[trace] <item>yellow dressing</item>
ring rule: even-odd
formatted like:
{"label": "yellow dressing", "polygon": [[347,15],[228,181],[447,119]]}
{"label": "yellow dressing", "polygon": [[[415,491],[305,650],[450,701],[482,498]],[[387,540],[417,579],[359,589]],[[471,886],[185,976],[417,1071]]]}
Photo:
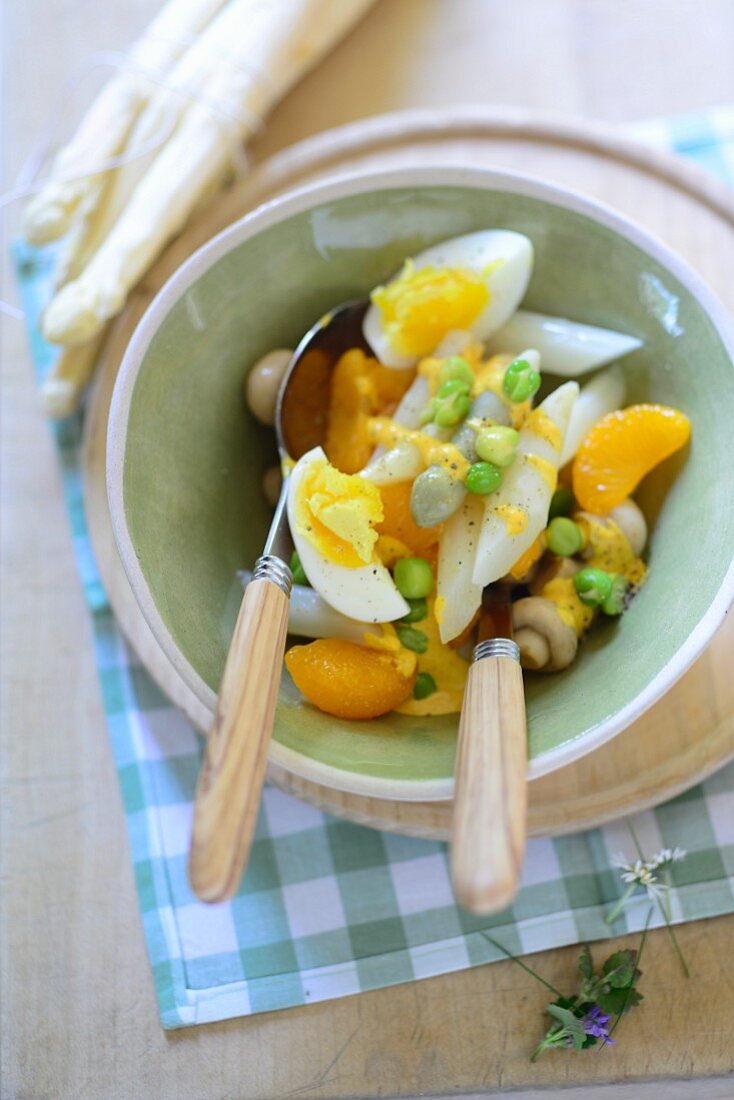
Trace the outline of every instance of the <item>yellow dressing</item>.
{"label": "yellow dressing", "polygon": [[502,504],[494,508],[494,513],[504,521],[507,531],[510,536],[516,536],[522,533],[526,529],[528,517],[525,511],[509,504]]}
{"label": "yellow dressing", "polygon": [[379,624],[382,631],[381,636],[366,632],[363,636],[364,645],[369,648],[389,654],[392,658],[396,668],[406,679],[411,677],[416,670],[417,656],[413,651],[407,649],[401,645],[392,623]]}
{"label": "yellow dressing", "polygon": [[532,454],[525,454],[524,461],[538,472],[550,489],[552,494],[555,490],[557,485],[558,475],[555,466],[547,460],[539,456]]}
{"label": "yellow dressing", "polygon": [[552,600],[556,604],[559,616],[563,622],[572,627],[578,636],[588,629],[594,617],[594,609],[583,604],[576,593],[572,578],[568,577],[562,578],[558,577],[546,584],[541,591],[542,597]]}
{"label": "yellow dressing", "polygon": [[581,528],[587,543],[590,556],[586,564],[613,573],[622,574],[632,584],[638,586],[643,583],[647,572],[644,562],[633,554],[629,541],[616,523],[610,519],[593,519],[586,515],[576,514],[574,518]]}
{"label": "yellow dressing", "polygon": [[411,698],[396,708],[399,713],[417,716],[442,715],[460,712],[467,675],[470,664],[455,651],[440,641],[436,609],[439,598],[428,597],[428,618],[412,625],[428,637],[428,645],[425,653],[417,655],[417,671],[428,673],[435,680],[438,690],[424,699],[418,700]]}
{"label": "yellow dressing", "polygon": [[[434,356],[429,356],[422,359],[417,366],[417,373],[427,379],[431,396],[433,396],[439,387],[439,377],[442,366],[446,363],[446,358],[438,358]],[[462,351],[460,356],[476,374],[482,366],[482,345],[477,342],[471,341]]]}
{"label": "yellow dressing", "polygon": [[389,448],[403,442],[413,444],[420,453],[424,466],[438,465],[448,470],[455,478],[464,480],[470,464],[458,448],[450,443],[440,441],[420,431],[406,429],[387,417],[370,418],[369,427],[372,443]]}
{"label": "yellow dressing", "polygon": [[[586,566],[602,569],[609,573],[623,575],[629,583],[638,587],[644,582],[647,570],[644,562],[633,554],[628,540],[617,524],[609,519],[594,519],[578,513],[574,518],[581,528],[591,555],[585,562]],[[556,577],[543,586],[540,595],[553,601],[563,622],[572,627],[579,637],[588,629],[594,618],[594,609],[583,604],[578,595],[571,577]]]}
{"label": "yellow dressing", "polygon": [[393,536],[384,534],[379,536],[375,548],[377,556],[386,567],[391,569],[400,559],[413,556],[413,553],[409,547],[399,539]]}
{"label": "yellow dressing", "polygon": [[563,439],[560,429],[552,419],[543,409],[539,407],[531,412],[527,417],[524,425],[525,429],[531,432],[544,441],[555,450],[560,452],[562,447]]}

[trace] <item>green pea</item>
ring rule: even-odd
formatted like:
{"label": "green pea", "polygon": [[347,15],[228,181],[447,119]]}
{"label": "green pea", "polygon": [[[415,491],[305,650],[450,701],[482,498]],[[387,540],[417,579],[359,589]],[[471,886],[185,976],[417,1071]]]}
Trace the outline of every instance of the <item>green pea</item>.
{"label": "green pea", "polygon": [[447,397],[455,393],[469,394],[471,388],[470,384],[459,378],[454,378],[448,380],[441,385],[436,394],[437,398],[440,399]]}
{"label": "green pea", "polygon": [[486,495],[496,490],[502,482],[502,472],[500,468],[488,462],[481,461],[471,465],[466,475],[465,484],[467,491],[479,495]]}
{"label": "green pea", "polygon": [[532,367],[528,361],[520,358],[515,360],[507,367],[503,379],[503,391],[506,397],[513,403],[521,403],[530,399],[540,388],[541,378],[539,372]]}
{"label": "green pea", "polygon": [[433,572],[429,562],[419,557],[409,557],[398,560],[394,569],[394,580],[399,592],[407,599],[418,599],[427,597],[432,592],[434,583]]}
{"label": "green pea", "polygon": [[471,403],[468,393],[452,393],[448,397],[438,400],[434,418],[436,425],[443,428],[449,428],[457,426],[468,414]]}
{"label": "green pea", "polygon": [[424,598],[409,599],[408,597],[407,602],[410,606],[410,610],[400,621],[404,623],[414,623],[424,621],[428,616],[428,605]]}
{"label": "green pea", "polygon": [[436,692],[437,688],[435,680],[429,673],[422,672],[418,674],[413,690],[413,695],[415,699],[420,700],[424,699]]}
{"label": "green pea", "polygon": [[570,488],[563,486],[556,489],[551,500],[549,511],[549,521],[559,516],[564,516],[568,515],[574,510],[575,502],[573,494]]}
{"label": "green pea", "polygon": [[454,356],[445,360],[439,371],[439,383],[443,384],[448,381],[456,379],[466,382],[471,386],[474,381],[474,373],[466,360],[459,356]]}
{"label": "green pea", "polygon": [[420,425],[422,426],[433,421],[438,407],[438,403],[434,397],[425,407],[420,414]]}
{"label": "green pea", "polygon": [[500,467],[506,467],[512,464],[516,456],[519,434],[515,429],[498,424],[479,430],[476,439],[476,450],[479,458]]}
{"label": "green pea", "polygon": [[428,636],[423,632],[416,629],[411,626],[405,626],[397,625],[395,628],[398,638],[402,646],[419,654],[424,654],[428,647]]}
{"label": "green pea", "polygon": [[563,516],[557,516],[550,522],[546,533],[547,545],[551,552],[562,557],[571,557],[579,552],[583,548],[585,541],[581,528],[570,518]]}
{"label": "green pea", "polygon": [[298,553],[294,550],[290,562],[290,567],[293,579],[293,583],[296,585],[311,586],[304,570]]}
{"label": "green pea", "polygon": [[599,607],[612,594],[612,576],[603,570],[592,567],[588,567],[575,574],[573,580],[574,586],[581,602],[590,607]]}
{"label": "green pea", "polygon": [[614,574],[612,577],[612,587],[610,593],[600,606],[603,613],[609,616],[617,616],[621,615],[625,608],[628,589],[628,583],[625,577],[620,574]]}

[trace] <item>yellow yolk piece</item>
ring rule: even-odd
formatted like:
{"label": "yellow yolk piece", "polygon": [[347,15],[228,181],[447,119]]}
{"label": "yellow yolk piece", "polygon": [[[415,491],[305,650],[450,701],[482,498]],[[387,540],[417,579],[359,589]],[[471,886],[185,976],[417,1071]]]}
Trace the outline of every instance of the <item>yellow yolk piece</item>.
{"label": "yellow yolk piece", "polygon": [[350,568],[359,568],[373,560],[378,534],[374,527],[384,518],[379,489],[373,484],[358,476],[345,474],[324,461],[314,465],[299,488],[295,503],[298,530],[319,552],[326,560]]}
{"label": "yellow yolk piece", "polygon": [[469,329],[489,303],[490,295],[482,276],[474,272],[461,268],[439,268],[427,266],[416,271],[413,262],[408,259],[399,275],[386,286],[376,288],[370,297],[380,312],[384,332],[395,351],[404,356],[425,356],[435,349],[447,333],[453,329]]}
{"label": "yellow yolk piece", "polygon": [[442,442],[422,432],[404,428],[388,418],[379,417],[370,419],[369,426],[371,439],[374,444],[390,448],[402,442],[407,442],[417,447],[426,466],[438,465],[446,469],[455,477],[463,480],[470,466],[469,462],[457,447],[448,442]]}
{"label": "yellow yolk piece", "polygon": [[412,697],[395,709],[400,713],[418,716],[442,715],[461,712],[465,684],[470,663],[449,646],[440,642],[438,620],[440,608],[436,608],[440,598],[428,597],[428,617],[414,624],[415,628],[426,636],[428,641],[425,653],[419,654],[417,660],[417,671],[430,674],[437,685],[437,691],[423,699],[418,700]]}

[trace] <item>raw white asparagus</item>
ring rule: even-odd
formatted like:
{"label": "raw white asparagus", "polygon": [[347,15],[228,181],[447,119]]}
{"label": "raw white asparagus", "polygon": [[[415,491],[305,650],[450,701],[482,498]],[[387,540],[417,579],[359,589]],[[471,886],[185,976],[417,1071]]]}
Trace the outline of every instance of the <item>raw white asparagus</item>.
{"label": "raw white asparagus", "polygon": [[[152,150],[145,155],[138,155],[113,173],[79,208],[68,244],[64,250],[65,281],[78,275],[108,234],[158,152],[153,147],[157,136],[170,138],[184,112],[199,99],[217,67],[252,65],[246,38],[242,31],[254,3],[263,0],[230,0],[213,19],[174,66],[163,87],[157,88],[143,108],[133,126],[125,147],[126,153],[138,154],[147,148]],[[225,176],[213,181],[218,190]]]}
{"label": "raw white asparagus", "polygon": [[[185,112],[177,130],[156,157],[109,234],[79,278],[67,284],[51,302],[43,317],[43,334],[54,343],[74,344],[89,340],[107,320],[121,309],[128,293],[171,237],[184,225],[201,194],[231,160],[233,147],[251,134],[257,120],[309,69],[313,66],[375,0],[280,0],[253,5],[243,30],[250,57],[257,59],[257,67],[223,66],[204,88],[206,102],[218,105],[216,112],[202,103]],[[222,120],[222,113],[238,120],[229,125]]]}
{"label": "raw white asparagus", "polygon": [[592,379],[581,389],[578,398],[574,404],[564,442],[560,463],[561,468],[574,457],[579,447],[594,424],[608,413],[622,407],[625,399],[625,380],[621,367],[615,364]]}
{"label": "raw white asparagus", "polygon": [[43,382],[41,389],[41,400],[45,412],[51,419],[61,419],[72,414],[78,406],[81,394],[91,379],[107,330],[106,326],[100,333],[89,342],[73,347],[63,349]]}
{"label": "raw white asparagus", "polygon": [[461,506],[445,524],[440,541],[437,580],[437,593],[444,601],[439,627],[441,641],[447,642],[458,636],[469,624],[480,605],[483,585],[474,583],[472,578],[484,509],[483,499],[475,494],[467,494]]}
{"label": "raw white asparagus", "polygon": [[[532,544],[546,525],[554,485],[544,474],[544,469],[557,470],[573,406],[580,391],[577,382],[567,382],[551,393],[534,412],[521,430],[515,462],[505,472],[502,484],[498,490],[486,497],[484,515],[472,580],[483,587],[503,577]],[[551,419],[560,434],[559,448],[554,447],[551,441],[534,431],[540,413]],[[513,511],[525,514],[525,524],[518,533],[511,534]],[[534,463],[535,459],[541,460],[541,470]]]}
{"label": "raw white asparagus", "polygon": [[29,242],[37,245],[58,239],[69,227],[72,213],[80,202],[98,183],[97,168],[122,151],[130,129],[139,111],[155,86],[146,73],[164,77],[171,65],[188,47],[191,40],[224,4],[226,0],[169,0],[129,51],[131,69],[123,69],[106,84],[83,118],[72,139],[56,154],[48,183],[28,201],[23,218],[23,232]]}
{"label": "raw white asparagus", "polygon": [[524,347],[531,346],[539,349],[545,372],[563,377],[575,377],[620,358],[642,346],[642,341],[632,336],[559,318],[519,309],[504,326],[492,335],[487,345],[488,352],[508,352],[516,355]]}
{"label": "raw white asparagus", "polygon": [[[337,638],[363,644],[365,634],[381,635],[380,625],[362,622],[346,617],[335,610],[312,588],[301,585],[292,585],[289,609],[288,632],[305,638]],[[252,578],[252,571],[242,570],[238,574],[244,589]]]}

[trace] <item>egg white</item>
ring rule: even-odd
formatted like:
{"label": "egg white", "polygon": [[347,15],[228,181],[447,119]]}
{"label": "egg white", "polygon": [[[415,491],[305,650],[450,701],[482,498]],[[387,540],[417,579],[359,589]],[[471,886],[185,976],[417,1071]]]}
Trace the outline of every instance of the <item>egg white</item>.
{"label": "egg white", "polygon": [[[486,340],[509,320],[524,296],[532,273],[534,254],[532,242],[525,235],[509,230],[483,230],[447,240],[431,247],[418,254],[413,260],[416,271],[427,266],[460,268],[481,274],[488,266],[503,260],[486,275],[485,284],[491,296],[488,304],[468,330],[474,338],[480,341]],[[383,328],[381,313],[377,305],[371,304],[366,313],[363,325],[363,334],[376,357],[386,366],[398,369],[408,369],[415,366],[418,356],[406,357],[396,352]]]}
{"label": "egg white", "polygon": [[287,505],[288,519],[294,544],[310,584],[332,608],[344,615],[362,622],[388,622],[401,618],[409,612],[409,606],[397,589],[388,569],[378,560],[356,568],[348,568],[325,559],[313,545],[297,529],[296,502],[299,489],[313,466],[327,459],[322,447],[315,447],[298,460],[289,478]]}

